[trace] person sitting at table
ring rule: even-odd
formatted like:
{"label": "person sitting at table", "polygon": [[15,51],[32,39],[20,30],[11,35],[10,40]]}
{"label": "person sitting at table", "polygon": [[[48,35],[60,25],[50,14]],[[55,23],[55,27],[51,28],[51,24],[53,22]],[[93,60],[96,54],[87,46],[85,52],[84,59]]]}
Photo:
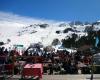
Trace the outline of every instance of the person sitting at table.
{"label": "person sitting at table", "polygon": [[53,64],[51,64],[53,63],[49,64],[49,73],[50,75],[53,74]]}

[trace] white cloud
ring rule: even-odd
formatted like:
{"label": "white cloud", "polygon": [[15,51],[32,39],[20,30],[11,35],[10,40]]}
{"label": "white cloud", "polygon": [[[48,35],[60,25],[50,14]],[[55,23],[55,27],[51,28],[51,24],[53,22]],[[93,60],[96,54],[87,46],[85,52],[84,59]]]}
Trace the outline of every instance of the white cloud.
{"label": "white cloud", "polygon": [[39,23],[54,23],[59,21],[49,20],[41,19],[37,18],[33,18],[25,16],[21,16],[10,12],[4,12],[0,11],[0,21],[5,21],[18,23],[25,24],[29,24],[27,25],[32,24],[36,23],[34,24]]}
{"label": "white cloud", "polygon": [[0,37],[11,36],[17,34],[15,33],[19,31],[21,27],[24,27],[31,24],[31,25],[34,24],[45,23],[52,24],[55,23],[53,24],[57,23],[57,21],[51,20],[47,20],[43,19],[33,18],[25,16],[21,16],[13,13],[8,12],[4,12],[0,11]]}

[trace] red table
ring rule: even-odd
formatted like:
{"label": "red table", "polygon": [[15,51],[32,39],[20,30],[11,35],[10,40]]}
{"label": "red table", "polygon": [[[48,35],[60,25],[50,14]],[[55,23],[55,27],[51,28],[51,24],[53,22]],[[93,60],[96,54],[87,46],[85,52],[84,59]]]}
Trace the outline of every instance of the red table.
{"label": "red table", "polygon": [[24,77],[27,76],[35,76],[33,77],[38,76],[40,77],[38,78],[42,78],[43,69],[43,65],[41,64],[26,64],[23,69],[22,73],[22,77],[23,75]]}

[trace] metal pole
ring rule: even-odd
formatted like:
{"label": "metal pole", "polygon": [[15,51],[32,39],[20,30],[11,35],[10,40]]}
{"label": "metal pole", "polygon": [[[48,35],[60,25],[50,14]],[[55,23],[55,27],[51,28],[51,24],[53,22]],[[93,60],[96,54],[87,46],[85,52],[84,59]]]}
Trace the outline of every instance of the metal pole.
{"label": "metal pole", "polygon": [[93,67],[94,69],[93,60],[93,55],[92,53],[91,64],[91,76],[90,80],[93,80],[93,75],[94,71]]}

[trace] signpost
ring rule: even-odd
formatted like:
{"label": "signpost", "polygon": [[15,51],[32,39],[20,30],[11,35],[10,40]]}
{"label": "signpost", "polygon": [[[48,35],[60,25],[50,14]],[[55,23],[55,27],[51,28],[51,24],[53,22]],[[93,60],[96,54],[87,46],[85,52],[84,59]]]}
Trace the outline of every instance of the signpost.
{"label": "signpost", "polygon": [[90,80],[93,80],[93,76],[94,70],[93,59],[93,55],[92,53],[91,64],[91,76]]}
{"label": "signpost", "polygon": [[92,57],[91,60],[91,76],[90,80],[93,80],[94,68],[94,63],[93,65],[94,61],[93,53],[95,52],[92,48],[90,49]]}

